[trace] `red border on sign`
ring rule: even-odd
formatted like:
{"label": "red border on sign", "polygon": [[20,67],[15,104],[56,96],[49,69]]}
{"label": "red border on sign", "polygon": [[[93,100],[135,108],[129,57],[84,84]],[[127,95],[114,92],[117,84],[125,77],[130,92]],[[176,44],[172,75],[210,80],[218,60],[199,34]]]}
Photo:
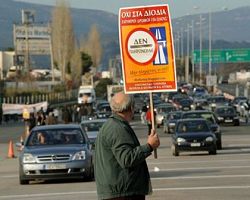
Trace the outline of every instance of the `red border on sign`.
{"label": "red border on sign", "polygon": [[[126,49],[125,47],[126,51],[126,52],[129,58],[135,63],[139,65],[146,65],[152,62],[153,62],[153,61],[155,58],[158,48],[158,44],[156,39],[153,33],[148,30],[144,28],[137,28],[133,30],[128,34],[128,35],[126,39],[126,44],[125,42]],[[131,56],[128,51],[127,45],[128,47],[128,41],[131,35],[135,32],[138,31],[142,31],[146,32],[150,35],[151,35],[154,41],[155,45],[155,49],[152,57],[149,61],[142,63],[137,61],[133,58]]]}

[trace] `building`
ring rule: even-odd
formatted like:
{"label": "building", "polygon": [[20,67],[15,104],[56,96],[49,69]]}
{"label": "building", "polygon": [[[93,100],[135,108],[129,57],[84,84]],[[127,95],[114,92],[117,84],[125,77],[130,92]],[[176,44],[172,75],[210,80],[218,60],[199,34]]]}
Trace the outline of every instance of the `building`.
{"label": "building", "polygon": [[9,70],[13,65],[14,67],[14,58],[15,52],[13,51],[0,51],[0,80],[4,79],[5,77],[6,79],[6,76]]}
{"label": "building", "polygon": [[229,82],[246,82],[250,80],[250,71],[242,70],[241,71],[233,73],[232,72],[229,76]]}
{"label": "building", "polygon": [[114,59],[110,59],[109,64],[109,69],[108,71],[110,72],[110,76],[113,80],[114,83],[120,83],[122,80],[123,79],[122,74],[122,65],[120,55],[117,55]]}

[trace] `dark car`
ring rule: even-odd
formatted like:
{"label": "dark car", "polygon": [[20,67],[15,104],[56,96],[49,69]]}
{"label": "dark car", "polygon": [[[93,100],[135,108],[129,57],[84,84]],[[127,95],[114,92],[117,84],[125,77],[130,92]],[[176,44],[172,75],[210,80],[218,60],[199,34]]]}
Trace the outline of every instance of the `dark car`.
{"label": "dark car", "polygon": [[193,105],[193,101],[191,99],[187,98],[180,100],[179,103],[179,109],[185,111],[191,110]]}
{"label": "dark car", "polygon": [[182,111],[174,111],[169,113],[165,116],[167,117],[164,117],[164,125],[163,129],[164,133],[171,133],[171,130],[174,130],[177,120],[181,119],[182,115]]}
{"label": "dark car", "polygon": [[216,116],[212,111],[204,110],[193,110],[195,111],[191,111],[183,112],[182,117],[182,119],[192,118],[191,119],[197,118],[201,118],[206,119],[211,129],[214,133],[216,135],[217,141],[217,149],[222,149],[222,139],[220,126],[219,126],[217,117]]}
{"label": "dark car", "polygon": [[212,111],[214,111],[216,107],[227,105],[229,104],[229,101],[223,96],[217,95],[215,96],[211,96],[207,98],[208,103],[209,107]]}
{"label": "dark car", "polygon": [[221,106],[223,107],[219,107],[215,109],[214,113],[216,114],[219,124],[231,124],[235,126],[239,126],[240,124],[240,120],[238,116],[234,107],[230,106]]}
{"label": "dark car", "polygon": [[74,124],[58,124],[56,125],[36,126],[31,131],[23,146],[19,159],[19,178],[20,184],[28,184],[32,180],[43,180],[68,179],[68,178],[75,179],[90,180],[94,177],[91,146],[87,134],[82,129],[80,125]]}
{"label": "dark car", "polygon": [[215,135],[210,128],[206,120],[201,118],[199,119],[184,119],[178,120],[175,129],[174,133],[172,136],[172,143],[171,147],[172,153],[175,156],[179,156],[180,152],[189,151],[206,151],[210,152],[208,153],[213,155],[217,153],[216,140],[217,140]]}
{"label": "dark car", "polygon": [[96,111],[96,117],[99,119],[104,119],[110,117],[112,113],[111,108],[109,104],[104,104],[100,105]]}
{"label": "dark car", "polygon": [[81,122],[82,129],[87,133],[89,139],[91,144],[92,144],[92,149],[94,149],[95,145],[95,141],[99,132],[99,131],[102,126],[107,120],[108,119],[94,119],[92,120],[85,120]]}

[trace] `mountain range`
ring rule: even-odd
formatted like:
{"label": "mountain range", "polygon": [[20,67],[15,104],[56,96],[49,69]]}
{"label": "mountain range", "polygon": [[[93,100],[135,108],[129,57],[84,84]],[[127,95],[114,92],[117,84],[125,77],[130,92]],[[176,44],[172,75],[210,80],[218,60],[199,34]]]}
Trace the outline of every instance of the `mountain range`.
{"label": "mountain range", "polygon": [[[119,54],[118,23],[118,16],[111,13],[99,10],[83,9],[71,8],[71,13],[75,35],[78,40],[88,34],[92,25],[96,24],[100,32],[103,51],[102,67],[103,69],[107,68],[109,62],[109,58],[113,58]],[[213,48],[250,48],[250,6],[248,7],[243,7],[231,10],[216,12],[211,13],[211,31]],[[21,9],[35,10],[35,22],[40,23],[48,23],[51,19],[53,7],[49,6],[28,3],[13,1],[15,0],[0,0],[0,50],[5,50],[8,48],[13,47],[13,23],[21,23]],[[173,19],[172,18],[173,33],[178,32],[181,28],[185,29],[189,25],[189,29],[192,21],[194,21],[195,45],[198,49],[198,44],[201,26],[199,24],[200,14],[196,14]],[[204,47],[205,49],[207,47],[208,33],[209,28],[208,23],[209,13],[202,13],[202,32]],[[186,31],[183,34],[185,42],[186,36]]]}

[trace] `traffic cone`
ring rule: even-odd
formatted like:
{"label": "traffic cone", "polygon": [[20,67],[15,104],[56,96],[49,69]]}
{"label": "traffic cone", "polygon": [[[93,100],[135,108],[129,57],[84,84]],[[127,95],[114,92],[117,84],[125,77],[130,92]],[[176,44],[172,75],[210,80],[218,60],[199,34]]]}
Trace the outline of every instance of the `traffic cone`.
{"label": "traffic cone", "polygon": [[15,157],[14,153],[14,149],[12,140],[10,140],[9,143],[8,156],[8,158],[14,158]]}

